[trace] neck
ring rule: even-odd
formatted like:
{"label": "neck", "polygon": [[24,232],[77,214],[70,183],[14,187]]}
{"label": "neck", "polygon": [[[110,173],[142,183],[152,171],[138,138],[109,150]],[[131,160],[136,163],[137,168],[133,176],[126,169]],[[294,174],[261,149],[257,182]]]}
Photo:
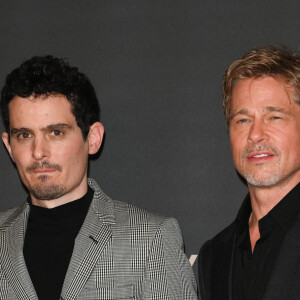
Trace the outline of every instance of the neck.
{"label": "neck", "polygon": [[86,194],[88,189],[87,178],[85,179],[87,180],[83,180],[80,185],[71,190],[57,198],[48,200],[38,199],[31,194],[30,194],[33,206],[34,205],[39,206],[47,208],[54,208],[61,205],[74,201],[81,198]]}
{"label": "neck", "polygon": [[295,180],[288,182],[288,183],[284,181],[279,184],[273,186],[267,187],[261,187],[253,186],[248,183],[248,187],[251,201],[252,213],[249,219],[249,232],[252,251],[254,250],[255,245],[257,241],[260,237],[259,226],[258,221],[270,212],[292,189],[299,183],[300,179],[295,178]]}
{"label": "neck", "polygon": [[251,201],[252,213],[249,219],[249,232],[252,251],[254,250],[255,245],[257,241],[260,237],[259,226],[258,221],[262,218],[269,213],[269,211],[281,201],[299,182],[299,180],[295,180],[295,181],[289,184],[284,183],[269,187],[256,187],[248,184],[249,192]]}
{"label": "neck", "polygon": [[299,182],[300,180],[298,179],[293,182],[289,183],[290,184],[283,183],[268,187],[258,187],[248,184],[248,187],[251,201],[252,211],[252,217],[254,222],[257,223],[263,217],[287,195]]}

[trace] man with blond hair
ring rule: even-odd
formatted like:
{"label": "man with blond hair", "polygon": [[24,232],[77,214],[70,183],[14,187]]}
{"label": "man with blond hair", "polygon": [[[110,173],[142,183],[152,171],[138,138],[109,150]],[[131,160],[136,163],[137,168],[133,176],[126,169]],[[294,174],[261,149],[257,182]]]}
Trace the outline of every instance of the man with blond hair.
{"label": "man with blond hair", "polygon": [[223,104],[226,117],[235,168],[247,183],[249,192],[244,201],[234,222],[202,247],[199,256],[199,277],[202,300],[230,299],[235,300],[286,300],[300,300],[300,160],[300,57],[283,48],[270,46],[248,52],[240,59],[234,62],[225,73],[223,84]]}

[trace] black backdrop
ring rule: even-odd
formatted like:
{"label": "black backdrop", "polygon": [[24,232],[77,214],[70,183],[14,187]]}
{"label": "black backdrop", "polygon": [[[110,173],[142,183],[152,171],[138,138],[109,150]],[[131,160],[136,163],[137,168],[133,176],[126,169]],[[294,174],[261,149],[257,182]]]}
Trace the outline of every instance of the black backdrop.
{"label": "black backdrop", "polygon": [[[0,46],[1,56],[0,79],[1,87],[8,72],[33,55],[50,54],[65,58],[88,75],[95,87],[102,108],[101,118],[106,130],[105,142],[100,157],[90,162],[90,176],[96,179],[106,193],[113,197],[165,215],[177,217],[185,240],[187,256],[196,255],[203,242],[214,235],[233,220],[247,189],[239,179],[232,164],[230,149],[221,103],[221,84],[223,73],[230,63],[249,49],[266,45],[282,43],[295,50],[299,49],[300,2],[296,0],[261,1],[255,0],[248,1],[134,0],[60,0],[12,1],[0,0]],[[26,193],[19,181],[18,176],[3,146],[0,150],[1,210],[12,207],[25,199]]]}

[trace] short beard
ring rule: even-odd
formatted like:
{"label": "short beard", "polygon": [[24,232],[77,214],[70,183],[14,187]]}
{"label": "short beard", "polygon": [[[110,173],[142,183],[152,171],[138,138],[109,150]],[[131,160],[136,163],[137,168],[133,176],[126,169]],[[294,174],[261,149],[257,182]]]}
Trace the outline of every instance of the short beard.
{"label": "short beard", "polygon": [[34,197],[39,200],[51,200],[56,199],[62,196],[64,193],[66,189],[65,186],[61,185],[53,185],[55,184],[47,186],[43,185],[36,185],[31,188],[30,192],[32,195]]}
{"label": "short beard", "polygon": [[254,178],[253,174],[249,174],[245,169],[244,172],[242,175],[244,177],[248,184],[251,184],[252,186],[259,187],[269,187],[277,184],[281,179],[280,175],[278,174],[272,177],[271,178],[258,180],[259,179]]}
{"label": "short beard", "polygon": [[[275,148],[268,145],[260,145],[255,147],[247,149],[243,152],[241,156],[244,163],[246,159],[248,154],[255,151],[266,151],[270,150],[271,151],[279,156],[278,166],[276,166],[277,168],[271,171],[265,179],[258,179],[254,177],[253,173],[249,173],[245,166],[245,164],[243,164],[242,174],[240,174],[244,177],[248,184],[251,184],[252,186],[259,187],[268,187],[276,185],[281,179],[280,166],[280,154],[279,150]],[[257,166],[258,168],[263,164],[258,164]]]}
{"label": "short beard", "polygon": [[46,175],[42,175],[38,177],[42,182],[42,184],[32,186],[30,190],[31,195],[35,197],[36,199],[41,200],[51,200],[56,199],[62,196],[65,192],[66,188],[64,185],[54,184],[47,185],[46,182],[48,178],[48,176]]}
{"label": "short beard", "polygon": [[[37,199],[40,200],[51,200],[56,199],[64,195],[66,188],[64,185],[54,184],[47,184],[48,179],[52,178],[51,177],[47,175],[41,175],[37,177],[41,182],[41,184],[37,184],[33,186],[29,189],[31,195]],[[33,165],[26,168],[26,171],[30,173],[35,171],[37,169],[47,168],[49,169],[56,170],[61,172],[62,171],[62,167],[60,165],[56,164],[51,164],[51,163],[47,161],[42,161],[44,162],[35,162]]]}

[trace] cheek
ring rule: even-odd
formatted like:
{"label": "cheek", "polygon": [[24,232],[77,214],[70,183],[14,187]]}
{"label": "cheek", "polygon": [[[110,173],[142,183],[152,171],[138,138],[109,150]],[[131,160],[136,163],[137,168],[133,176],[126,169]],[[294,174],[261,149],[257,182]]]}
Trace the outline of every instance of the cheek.
{"label": "cheek", "polygon": [[30,161],[31,155],[25,148],[19,149],[12,148],[10,156],[11,156],[11,158],[16,165],[18,169],[21,169],[29,165],[31,160]]}
{"label": "cheek", "polygon": [[238,168],[241,163],[240,152],[236,151],[232,151],[232,154],[233,162],[236,168]]}
{"label": "cheek", "polygon": [[88,156],[87,151],[84,146],[80,145],[76,146],[71,146],[65,147],[57,152],[53,161],[57,163],[62,165],[63,168],[69,168],[71,173],[72,172],[76,172],[75,169],[82,169],[87,163]]}
{"label": "cheek", "polygon": [[300,138],[299,136],[295,136],[291,139],[285,139],[283,144],[281,140],[281,143],[278,142],[277,144],[282,156],[286,155],[289,157],[294,157],[292,158],[296,161],[299,161],[300,159]]}
{"label": "cheek", "polygon": [[236,156],[236,153],[239,152],[240,143],[239,143],[237,138],[236,135],[231,134],[230,137],[230,143],[233,156]]}
{"label": "cheek", "polygon": [[243,140],[241,138],[236,136],[237,135],[231,135],[230,137],[230,141],[232,154],[233,162],[237,169],[241,163],[241,154],[243,151],[245,147],[243,145],[241,141]]}

